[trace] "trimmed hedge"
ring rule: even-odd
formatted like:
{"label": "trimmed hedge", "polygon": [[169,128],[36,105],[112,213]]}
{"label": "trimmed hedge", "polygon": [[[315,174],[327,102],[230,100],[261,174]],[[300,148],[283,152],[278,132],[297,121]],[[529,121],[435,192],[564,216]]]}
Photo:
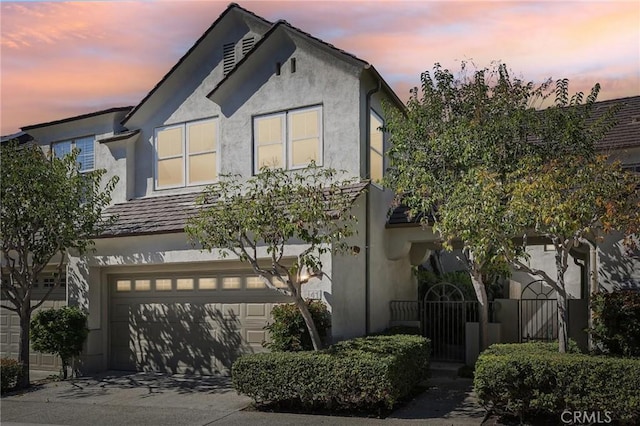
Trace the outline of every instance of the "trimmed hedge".
{"label": "trimmed hedge", "polygon": [[640,424],[640,393],[638,389],[640,382],[640,360],[587,355],[575,353],[560,354],[553,350],[553,344],[510,344],[508,345],[494,345],[481,354],[475,366],[474,387],[480,401],[485,407],[498,413],[515,415],[524,418],[539,415],[550,415],[559,417],[564,410],[576,411],[599,412],[609,411],[612,418],[632,424]]}
{"label": "trimmed hedge", "polygon": [[[299,309],[294,303],[277,305],[273,308],[271,313],[273,321],[264,328],[269,332],[270,342],[263,342],[263,345],[272,351],[298,351],[313,350],[313,344],[307,327],[303,317]],[[310,299],[305,301],[321,339],[325,341],[328,329],[331,327],[331,318],[327,306],[322,301],[312,300]]]}
{"label": "trimmed hedge", "polygon": [[17,361],[17,360],[9,358],[0,358],[0,389],[2,393],[3,393],[12,389],[17,385],[20,376],[22,372],[22,364]]}
{"label": "trimmed hedge", "polygon": [[264,353],[245,355],[233,363],[232,374],[233,385],[238,392],[249,396],[259,403],[272,403],[285,404],[304,409],[322,408],[327,409],[362,409],[371,410],[383,408],[392,408],[397,401],[408,395],[415,386],[428,376],[429,340],[419,336],[396,335],[392,336],[373,336],[341,342],[324,351]]}

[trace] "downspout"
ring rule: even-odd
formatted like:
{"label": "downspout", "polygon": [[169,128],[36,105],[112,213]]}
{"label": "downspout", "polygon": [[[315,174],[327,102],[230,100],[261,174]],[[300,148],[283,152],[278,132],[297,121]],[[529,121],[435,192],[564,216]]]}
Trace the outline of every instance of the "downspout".
{"label": "downspout", "polygon": [[[370,189],[365,194],[365,207],[366,211],[365,218],[365,333],[367,336],[370,332],[370,269],[371,259],[370,250],[371,228],[370,209],[371,205],[370,196]],[[366,139],[365,168],[364,175],[367,179],[371,179],[370,172],[370,164],[371,160],[370,155],[371,134],[370,130],[371,122],[371,97],[381,89],[381,81],[377,78],[377,85],[366,93],[365,108],[366,106],[365,117],[365,121],[366,125],[365,130]]]}

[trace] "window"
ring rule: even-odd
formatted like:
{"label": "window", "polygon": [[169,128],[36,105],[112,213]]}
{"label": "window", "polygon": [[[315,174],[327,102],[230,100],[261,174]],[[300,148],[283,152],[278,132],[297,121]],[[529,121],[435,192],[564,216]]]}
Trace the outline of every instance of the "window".
{"label": "window", "polygon": [[94,136],[89,136],[87,137],[79,138],[71,140],[61,141],[52,143],[52,150],[55,157],[60,158],[71,153],[71,151],[76,147],[79,151],[77,161],[80,166],[80,171],[83,172],[94,170],[95,161],[94,140]]}
{"label": "window", "polygon": [[372,110],[370,113],[370,153],[369,176],[372,182],[379,182],[383,178],[384,172],[384,135],[381,129],[384,123],[382,119]]}
{"label": "window", "polygon": [[622,165],[622,169],[625,171],[636,173],[640,173],[640,163],[635,163],[637,164],[624,164]]}
{"label": "window", "polygon": [[204,184],[213,182],[217,177],[217,118],[163,127],[156,130],[155,138],[156,148],[156,189],[169,188]]}
{"label": "window", "polygon": [[282,112],[254,118],[254,169],[257,174],[262,166],[292,169],[304,167],[314,160],[317,164],[321,164],[322,142],[322,107],[313,107]]}

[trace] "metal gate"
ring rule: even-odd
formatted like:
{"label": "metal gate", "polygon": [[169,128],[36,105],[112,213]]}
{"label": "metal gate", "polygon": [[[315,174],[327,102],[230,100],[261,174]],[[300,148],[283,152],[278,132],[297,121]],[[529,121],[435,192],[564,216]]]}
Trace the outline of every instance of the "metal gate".
{"label": "metal gate", "polygon": [[454,284],[443,282],[430,287],[423,300],[421,321],[424,336],[431,340],[432,350],[431,360],[465,362],[465,344],[466,338],[465,331],[467,321],[477,321],[477,301],[465,301],[463,293]]}
{"label": "metal gate", "polygon": [[524,342],[531,341],[552,341],[557,339],[558,335],[558,312],[557,307],[556,292],[542,280],[538,280],[530,283],[522,289],[520,304],[520,341]]}

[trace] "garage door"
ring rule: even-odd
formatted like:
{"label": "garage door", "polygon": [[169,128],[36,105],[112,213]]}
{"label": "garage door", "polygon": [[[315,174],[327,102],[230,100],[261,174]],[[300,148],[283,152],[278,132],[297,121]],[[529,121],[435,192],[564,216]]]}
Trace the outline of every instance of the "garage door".
{"label": "garage door", "polygon": [[[0,309],[0,357],[5,357],[17,359],[19,354],[20,326],[19,316],[15,312],[4,309]],[[61,363],[59,357],[49,354],[45,354],[31,350],[30,353],[30,369],[37,370],[60,371]],[[50,294],[49,297],[38,310],[53,308],[58,308],[66,305],[66,291],[65,287],[59,287]],[[32,304],[37,303],[53,284],[53,278],[49,277],[44,277],[37,284],[33,291]]]}
{"label": "garage door", "polygon": [[263,351],[262,343],[267,337],[264,327],[270,319],[271,310],[275,304],[289,301],[287,297],[266,287],[260,278],[246,271],[226,271],[222,273],[169,273],[150,275],[118,275],[109,277],[110,300],[110,368],[121,370],[208,374],[228,371],[233,361],[242,354]]}

